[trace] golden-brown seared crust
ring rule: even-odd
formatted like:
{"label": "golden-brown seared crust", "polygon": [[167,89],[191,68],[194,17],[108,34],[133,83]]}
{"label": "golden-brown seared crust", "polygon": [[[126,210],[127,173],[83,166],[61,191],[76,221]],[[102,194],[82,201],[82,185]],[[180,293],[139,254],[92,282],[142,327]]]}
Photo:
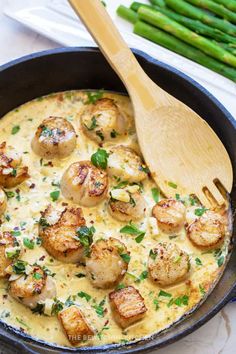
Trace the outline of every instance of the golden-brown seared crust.
{"label": "golden-brown seared crust", "polygon": [[110,198],[108,205],[108,209],[111,215],[112,216],[116,219],[120,221],[124,221],[137,220],[142,218],[145,216],[146,204],[144,199],[141,193],[137,192],[136,193],[130,194],[130,200],[129,202],[125,202],[117,200]]}
{"label": "golden-brown seared crust", "polygon": [[55,258],[63,262],[70,263],[75,263],[79,262],[82,258],[84,249],[80,242],[75,238],[76,234],[76,230],[80,227],[85,225],[85,220],[83,216],[82,208],[65,208],[61,212],[53,208],[50,204],[42,214],[41,221],[39,224],[39,234],[42,239],[42,244],[45,249]]}
{"label": "golden-brown seared crust", "polygon": [[22,276],[22,277],[14,281],[10,282],[9,289],[12,295],[14,293],[14,297],[21,298],[27,298],[33,296],[37,294],[41,294],[42,290],[46,283],[47,274],[43,271],[41,267],[37,266],[35,266],[30,274],[26,276]]}
{"label": "golden-brown seared crust", "polygon": [[171,199],[163,199],[160,201],[153,207],[152,214],[157,220],[158,225],[163,232],[170,233],[177,232],[184,225],[185,217],[185,207],[182,202],[169,198]]}
{"label": "golden-brown seared crust", "polygon": [[94,103],[86,106],[81,116],[81,125],[84,132],[88,137],[98,143],[102,143],[103,141],[112,140],[124,133],[125,129],[125,120],[114,100],[107,98],[103,98],[98,100]]}
{"label": "golden-brown seared crust", "polygon": [[187,227],[187,234],[189,238],[195,246],[205,249],[206,248],[210,249],[215,248],[219,246],[223,243],[225,237],[227,224],[226,218],[217,213],[213,211],[207,210],[201,217],[197,219],[193,222]]}
{"label": "golden-brown seared crust", "polygon": [[29,176],[28,171],[28,167],[26,166],[21,166],[22,159],[20,155],[16,152],[14,148],[6,145],[6,142],[3,142],[0,146],[0,185],[6,188],[11,188],[16,186],[26,180]]}
{"label": "golden-brown seared crust", "polygon": [[61,323],[65,333],[67,337],[71,344],[75,345],[81,342],[82,341],[90,340],[92,339],[94,335],[94,331],[93,330],[87,322],[84,316],[81,311],[77,306],[73,305],[61,311],[58,315],[58,317]]}
{"label": "golden-brown seared crust", "polygon": [[10,232],[4,231],[6,232],[0,233],[0,277],[5,277],[7,273],[6,274],[5,270],[12,262],[12,259],[6,257],[6,256],[5,252],[7,248],[14,247],[15,245],[15,238]]}
{"label": "golden-brown seared crust", "polygon": [[37,130],[32,140],[32,148],[36,154],[46,159],[56,158],[63,158],[70,155],[76,146],[76,133],[71,123],[64,118],[60,117],[50,116],[42,121]]}
{"label": "golden-brown seared crust", "polygon": [[0,216],[5,212],[7,205],[7,199],[6,195],[1,187],[0,188]]}
{"label": "golden-brown seared crust", "polygon": [[132,286],[127,287],[119,290],[114,291],[109,294],[109,298],[114,318],[119,325],[123,328],[125,328],[142,319],[146,313],[147,309],[145,305],[143,297],[140,295],[139,291]]}
{"label": "golden-brown seared crust", "polygon": [[43,269],[39,266],[27,266],[32,268],[29,274],[20,274],[19,277],[14,280],[8,279],[10,280],[9,285],[9,294],[18,301],[30,308],[33,309],[37,306],[38,303],[42,303],[48,299],[53,299],[56,295],[56,288],[55,283],[52,277],[48,276]]}
{"label": "golden-brown seared crust", "polygon": [[119,177],[123,181],[133,182],[137,183],[142,181],[147,177],[147,173],[143,171],[146,166],[145,166],[142,161],[139,155],[131,148],[127,146],[119,145],[112,148],[109,153],[108,162],[108,174],[112,177]]}
{"label": "golden-brown seared crust", "polygon": [[96,167],[89,161],[79,161],[81,162],[76,162],[70,165],[63,175],[61,181],[61,189],[64,196],[65,197],[72,200],[74,202],[83,206],[90,207],[94,206],[101,202],[106,196],[108,187],[108,177],[106,172]]}
{"label": "golden-brown seared crust", "polygon": [[106,240],[101,239],[93,244],[90,250],[90,256],[86,260],[86,269],[87,275],[89,279],[94,286],[98,288],[109,288],[114,286],[122,279],[126,272],[128,268],[128,264],[122,257],[123,254],[129,256],[130,252],[128,252],[126,246],[116,238],[110,238]]}
{"label": "golden-brown seared crust", "polygon": [[148,269],[150,278],[161,286],[167,286],[183,280],[186,276],[190,268],[190,260],[188,254],[177,246],[176,244],[164,242],[162,243],[158,243],[155,248],[150,251],[148,262]]}

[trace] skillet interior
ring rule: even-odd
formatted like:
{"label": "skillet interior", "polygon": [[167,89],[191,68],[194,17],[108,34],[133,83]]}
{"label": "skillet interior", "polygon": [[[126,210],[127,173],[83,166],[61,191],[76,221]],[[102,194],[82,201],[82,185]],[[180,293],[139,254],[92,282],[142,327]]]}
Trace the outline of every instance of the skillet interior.
{"label": "skillet interior", "polygon": [[[97,48],[69,48],[67,49],[60,49],[32,55],[15,61],[0,68],[0,117],[19,105],[39,96],[54,92],[75,89],[102,89],[121,92],[125,92],[125,88]],[[236,123],[227,111],[222,107],[220,103],[200,86],[176,70],[151,58],[140,51],[135,51],[139,62],[150,77],[164,89],[187,104],[199,114],[211,125],[223,142],[229,152],[234,168],[234,177],[236,173]],[[166,345],[192,332],[216,314],[230,299],[236,292],[236,249],[234,248],[226,270],[222,278],[204,304],[186,320],[155,337],[135,343],[129,346],[122,346],[118,345],[87,349],[88,353],[109,352],[118,352],[122,353],[135,352],[142,352]],[[38,352],[61,352],[61,350],[43,344],[38,344],[26,335],[11,332],[6,324],[0,327],[0,334],[10,341],[16,340],[16,335],[23,337],[30,347]],[[236,192],[235,185],[231,197],[234,204],[236,204]],[[20,348],[24,353],[28,349]],[[65,351],[77,351],[72,348]],[[86,347],[79,351],[86,351]],[[19,345],[15,342],[14,346]]]}

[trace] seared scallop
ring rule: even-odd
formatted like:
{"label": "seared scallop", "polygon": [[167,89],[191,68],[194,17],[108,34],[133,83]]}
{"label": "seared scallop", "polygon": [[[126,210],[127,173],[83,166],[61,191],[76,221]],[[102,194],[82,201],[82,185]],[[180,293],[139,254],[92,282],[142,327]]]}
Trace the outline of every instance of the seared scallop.
{"label": "seared scallop", "polygon": [[189,238],[195,246],[202,248],[213,248],[217,247],[224,241],[225,233],[225,220],[222,216],[217,213],[213,211],[208,210],[199,218],[198,218],[187,227],[187,234]]}
{"label": "seared scallop", "polygon": [[109,294],[109,299],[112,311],[114,318],[119,325],[123,328],[125,328],[141,320],[145,315],[147,309],[145,305],[144,300],[139,291],[132,286],[130,286],[114,291]]}
{"label": "seared scallop", "polygon": [[92,328],[87,321],[81,310],[81,309],[74,305],[69,307],[62,310],[58,315],[58,317],[61,323],[65,333],[66,334],[69,341],[74,345],[79,343],[82,341],[90,340],[94,336],[94,332]]}
{"label": "seared scallop", "polygon": [[114,100],[108,98],[104,98],[96,101],[95,103],[87,105],[81,117],[81,123],[84,133],[91,139],[98,143],[101,143],[105,141],[112,140],[118,136],[124,133],[125,129],[125,120]]}
{"label": "seared scallop", "polygon": [[138,154],[132,149],[126,146],[120,145],[111,149],[109,153],[108,162],[108,174],[112,177],[118,178],[123,181],[134,182],[139,183],[147,177],[147,173],[145,172],[146,168]]}
{"label": "seared scallop", "polygon": [[123,277],[127,271],[129,258],[129,253],[125,245],[117,239],[113,238],[110,238],[106,240],[101,239],[94,243],[90,250],[90,254],[88,258],[86,258],[86,272],[89,279],[93,285],[98,288],[110,288],[116,285]]}
{"label": "seared scallop", "polygon": [[124,189],[115,189],[110,192],[111,197],[110,197],[108,205],[108,209],[111,215],[116,219],[120,221],[124,221],[137,220],[142,218],[145,216],[146,204],[144,199],[140,192],[130,193]]}
{"label": "seared scallop", "polygon": [[44,119],[37,129],[32,141],[31,145],[34,152],[38,155],[45,159],[62,158],[69,156],[72,153],[76,146],[76,133],[71,123],[64,118],[51,116],[48,118]]}
{"label": "seared scallop", "polygon": [[156,247],[150,251],[148,262],[148,269],[150,278],[161,286],[167,286],[183,280],[186,276],[189,270],[190,266],[190,262],[188,254],[184,251],[179,248],[176,244],[169,243],[163,242],[165,243],[158,243]]}
{"label": "seared scallop", "polygon": [[96,167],[89,161],[79,161],[81,162],[76,162],[70,165],[63,175],[61,181],[61,190],[64,197],[71,200],[76,203],[86,207],[91,207],[95,206],[101,202],[105,198],[107,194],[108,184],[108,177],[106,172]]}
{"label": "seared scallop", "polygon": [[184,224],[185,220],[185,207],[182,202],[178,201],[174,199],[163,199],[160,201],[153,207],[152,214],[157,220],[158,225],[160,229],[164,232],[169,233],[173,233],[179,231],[180,229]]}
{"label": "seared scallop", "polygon": [[5,277],[7,273],[5,270],[13,261],[16,258],[20,255],[21,249],[20,245],[15,237],[9,232],[5,231],[6,232],[0,233],[0,277]]}
{"label": "seared scallop", "polygon": [[[16,280],[11,281],[11,277],[9,284],[9,292],[11,296],[26,306],[32,309],[36,307],[38,303],[43,302],[47,299],[53,299],[56,295],[56,287],[53,279],[45,273],[45,271],[39,266],[32,266],[26,265],[25,273],[20,275]],[[31,268],[29,273],[27,267]]]}
{"label": "seared scallop", "polygon": [[6,195],[0,186],[0,216],[5,212],[7,205],[7,199]]}
{"label": "seared scallop", "polygon": [[26,166],[22,166],[22,158],[20,154],[11,146],[7,146],[5,141],[0,146],[0,185],[6,188],[10,188],[14,187],[23,182],[28,178],[29,178],[28,171],[28,167]]}
{"label": "seared scallop", "polygon": [[39,222],[39,235],[42,239],[42,244],[49,254],[60,261],[67,263],[75,263],[80,262],[84,254],[84,248],[76,237],[76,232],[78,228],[85,225],[85,220],[83,216],[82,208],[65,208],[62,210],[57,210],[50,205],[46,209],[42,214],[41,218]]}

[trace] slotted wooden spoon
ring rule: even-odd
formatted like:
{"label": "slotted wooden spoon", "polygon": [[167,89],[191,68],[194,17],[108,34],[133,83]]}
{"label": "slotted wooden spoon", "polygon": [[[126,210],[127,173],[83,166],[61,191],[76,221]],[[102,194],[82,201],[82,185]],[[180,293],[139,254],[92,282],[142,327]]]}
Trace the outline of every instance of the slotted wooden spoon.
{"label": "slotted wooden spoon", "polygon": [[158,86],[147,76],[122,38],[100,0],[68,0],[85,25],[99,46],[105,57],[121,79],[126,87],[133,104],[137,134],[141,151],[155,181],[165,195],[169,197],[175,197],[176,193],[181,195],[192,194],[197,196],[204,206],[210,207],[210,198],[205,197],[210,195],[219,205],[225,201],[214,181],[219,181],[229,193],[232,187],[233,177],[231,162],[226,150],[217,136],[207,123],[198,115],[187,106],[166,92]]}

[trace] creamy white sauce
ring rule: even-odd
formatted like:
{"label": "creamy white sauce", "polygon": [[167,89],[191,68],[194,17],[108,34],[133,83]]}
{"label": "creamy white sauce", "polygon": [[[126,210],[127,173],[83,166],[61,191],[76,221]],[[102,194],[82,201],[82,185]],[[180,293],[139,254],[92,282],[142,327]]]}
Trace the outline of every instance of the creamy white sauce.
{"label": "creamy white sauce", "polygon": [[[143,243],[137,244],[132,236],[122,234],[118,231],[126,224],[115,220],[108,214],[106,200],[95,208],[83,208],[84,216],[89,227],[93,221],[96,231],[94,239],[105,238],[112,236],[117,238],[124,242],[131,253],[131,260],[129,264],[128,272],[122,281],[124,285],[132,284],[138,289],[144,298],[148,310],[144,319],[123,332],[112,317],[108,301],[108,295],[111,290],[105,290],[95,289],[86,278],[78,278],[74,274],[86,272],[82,265],[64,264],[54,259],[45,251],[43,247],[36,244],[33,250],[25,248],[22,258],[30,263],[36,263],[47,266],[55,275],[57,290],[57,297],[64,302],[70,295],[75,295],[81,291],[88,293],[98,303],[105,298],[106,300],[104,307],[108,310],[103,317],[99,317],[94,309],[92,299],[88,302],[76,295],[76,303],[80,305],[88,320],[99,333],[92,341],[80,345],[100,345],[107,343],[129,341],[149,335],[164,329],[177,320],[196,305],[204,295],[203,288],[207,292],[218,276],[220,268],[213,253],[203,253],[190,243],[183,229],[177,237],[170,240],[168,235],[160,233],[151,218],[151,210],[155,203],[152,197],[151,190],[155,185],[151,179],[146,179],[143,184],[145,189],[143,194],[147,204],[146,216],[143,221],[135,223],[141,228],[147,230]],[[59,207],[64,202],[71,203],[60,194],[59,199],[53,203],[50,197],[50,192],[59,189],[51,184],[59,181],[64,171],[71,163],[80,160],[90,160],[91,155],[97,150],[98,145],[85,137],[80,126],[80,113],[87,96],[85,92],[73,91],[47,96],[25,104],[8,114],[0,120],[0,142],[6,141],[10,145],[14,146],[23,156],[23,164],[29,167],[30,179],[12,190],[20,189],[20,201],[15,197],[9,199],[7,209],[2,219],[1,231],[10,231],[17,227],[21,230],[20,238],[26,237],[33,238],[36,242],[38,235],[38,221],[40,217],[40,211],[44,210],[50,202]],[[147,267],[147,260],[150,249],[159,241],[174,242],[191,255],[191,271],[187,280],[179,284],[163,289],[175,298],[184,295],[189,295],[188,305],[178,306],[174,304],[168,308],[169,298],[158,297],[160,288],[147,279],[138,283],[134,281]],[[71,346],[66,337],[56,316],[52,317],[32,313],[30,309],[17,302],[9,296],[6,297],[8,280],[0,279],[0,301],[1,305],[0,316],[3,321],[15,327],[20,328],[34,337],[60,345]],[[41,121],[51,115],[66,118],[72,123],[78,135],[76,148],[70,156],[62,160],[53,159],[53,167],[47,165],[47,161],[35,155],[30,146],[33,135]],[[105,149],[121,143],[138,149],[133,119],[133,113],[129,97],[105,92],[104,97],[109,97],[115,99],[121,108],[127,119],[127,135],[108,143],[102,144]],[[11,135],[12,126],[20,125],[19,133]],[[201,258],[202,265],[197,265],[195,259]],[[226,255],[229,237],[224,246]],[[118,183],[110,179],[110,186]],[[159,308],[157,308],[155,299],[158,299]],[[34,182],[35,188],[29,188]],[[44,254],[44,259],[39,261]]]}

